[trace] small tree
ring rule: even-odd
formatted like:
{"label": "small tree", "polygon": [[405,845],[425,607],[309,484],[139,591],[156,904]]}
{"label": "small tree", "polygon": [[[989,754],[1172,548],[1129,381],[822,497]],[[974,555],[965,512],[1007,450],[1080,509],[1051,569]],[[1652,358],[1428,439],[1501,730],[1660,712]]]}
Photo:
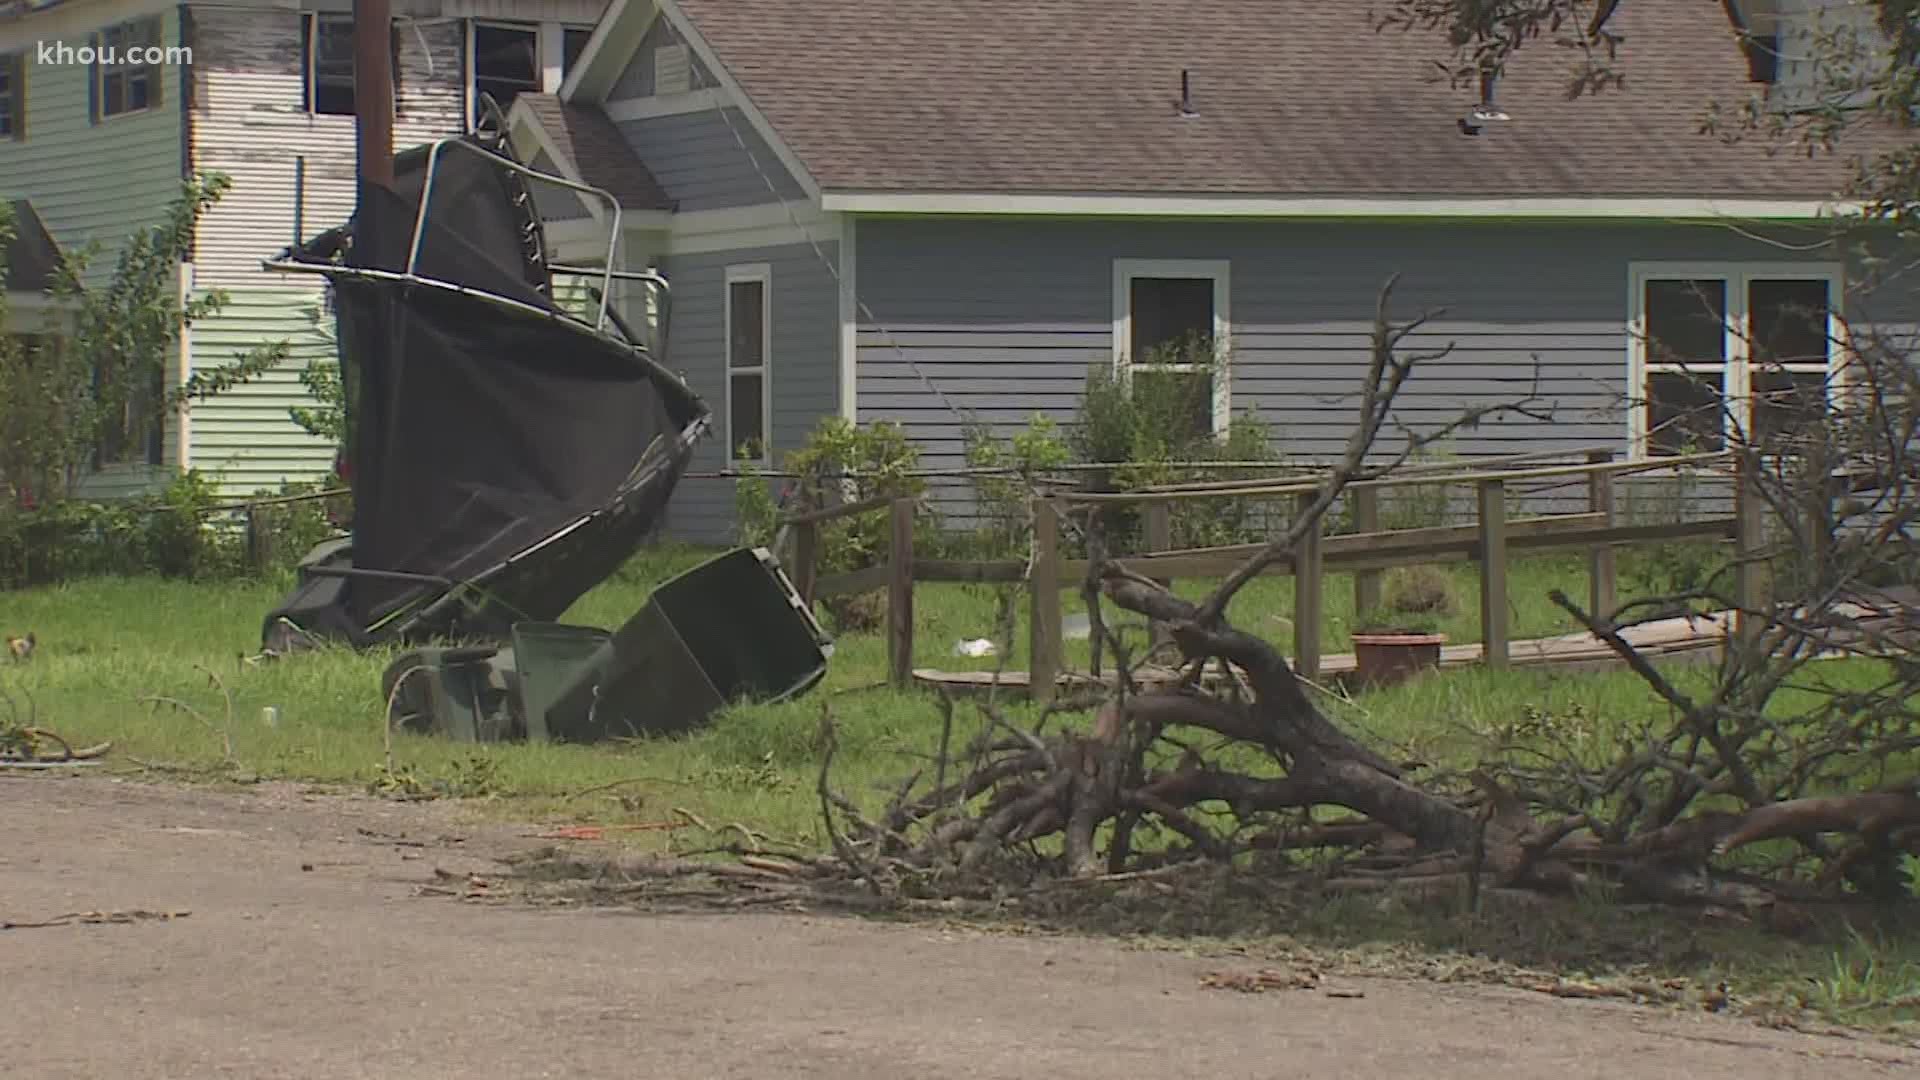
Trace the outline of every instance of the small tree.
{"label": "small tree", "polygon": [[[167,386],[168,363],[184,326],[218,313],[229,300],[221,289],[183,300],[177,287],[176,268],[188,257],[199,220],[232,184],[223,174],[204,174],[185,181],[161,223],[131,233],[108,280],[89,289],[87,275],[100,249],[95,242],[63,256],[49,292],[56,313],[39,333],[24,341],[15,337],[0,306],[0,477],[21,503],[69,497],[96,455],[143,441],[167,416],[259,376],[287,357],[287,342],[262,343],[239,354],[225,366],[195,372],[179,386]],[[13,235],[10,223],[4,237],[10,245]]]}

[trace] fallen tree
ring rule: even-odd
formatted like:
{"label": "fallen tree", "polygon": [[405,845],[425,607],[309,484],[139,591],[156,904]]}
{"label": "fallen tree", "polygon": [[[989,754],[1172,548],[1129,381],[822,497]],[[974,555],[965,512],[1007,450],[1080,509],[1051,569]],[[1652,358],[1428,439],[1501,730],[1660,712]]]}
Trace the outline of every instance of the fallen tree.
{"label": "fallen tree", "polygon": [[[1227,613],[1238,590],[1302,543],[1353,482],[1388,476],[1425,445],[1497,413],[1549,418],[1552,408],[1532,398],[1472,409],[1447,425],[1405,436],[1397,453],[1380,452],[1397,397],[1418,365],[1446,351],[1404,356],[1402,346],[1431,319],[1392,320],[1390,280],[1378,299],[1370,365],[1348,446],[1288,528],[1195,604],[1109,559],[1098,511],[1081,517],[1096,673],[1104,650],[1121,666],[1116,693],[1052,706],[1033,729],[1018,727],[988,698],[983,735],[949,755],[956,705],[949,700],[932,790],[921,792],[919,774],[901,784],[884,812],[871,817],[832,789],[824,766],[819,791],[840,866],[881,892],[933,873],[954,888],[1019,852],[1042,874],[1090,879],[1193,861],[1231,862],[1250,853],[1335,853],[1330,879],[1354,888],[1458,882],[1467,889],[1607,890],[1660,901],[1753,907],[1842,889],[1883,898],[1904,892],[1897,856],[1920,851],[1920,788],[1871,774],[1920,750],[1920,661],[1896,621],[1862,616],[1857,602],[1876,580],[1909,573],[1904,530],[1920,500],[1910,499],[1908,449],[1920,424],[1920,382],[1904,353],[1861,337],[1856,358],[1867,373],[1854,410],[1792,433],[1796,446],[1769,445],[1763,470],[1755,446],[1741,475],[1748,513],[1766,512],[1780,543],[1770,550],[1736,552],[1702,590],[1635,601],[1614,612],[1587,613],[1557,592],[1553,598],[1623,659],[1669,709],[1664,719],[1627,726],[1606,759],[1537,743],[1493,747],[1475,768],[1401,767],[1332,720],[1274,645],[1231,624]],[[1738,611],[1743,629],[1727,646],[1705,697],[1691,696],[1620,633],[1637,609],[1668,611],[1678,602]],[[1812,664],[1836,653],[1875,658],[1885,675],[1875,686],[1823,686]],[[1109,604],[1161,627],[1161,643],[1135,663],[1105,616]],[[1139,692],[1132,674],[1156,652],[1175,652],[1186,674],[1178,688]],[[1786,580],[1787,603],[1741,608],[1740,576],[1764,570]],[[1770,869],[1740,857],[1743,848],[1786,839],[1798,850]],[[1211,666],[1228,672],[1223,692],[1201,690],[1201,673]],[[1084,726],[1045,732],[1060,714],[1088,716]],[[1345,809],[1343,820],[1316,821],[1318,808]],[[1138,845],[1142,828],[1168,840]],[[1813,703],[1783,709],[1790,692]]]}

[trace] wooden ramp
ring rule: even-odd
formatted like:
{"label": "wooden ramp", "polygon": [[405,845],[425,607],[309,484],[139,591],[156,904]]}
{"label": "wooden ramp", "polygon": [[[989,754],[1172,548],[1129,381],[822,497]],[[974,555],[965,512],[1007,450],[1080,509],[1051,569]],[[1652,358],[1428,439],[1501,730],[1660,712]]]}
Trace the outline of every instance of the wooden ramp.
{"label": "wooden ramp", "polygon": [[[1654,620],[1621,630],[1622,636],[1648,658],[1704,663],[1717,660],[1731,620],[1730,611],[1715,614]],[[1920,638],[1920,591],[1885,590],[1833,605],[1827,612],[1853,622],[1857,630],[1835,629],[1835,643],[1857,632],[1893,632],[1898,636]],[[1513,641],[1508,654],[1513,667],[1548,667],[1566,670],[1595,670],[1625,666],[1623,661],[1599,639],[1583,632],[1553,637]],[[992,670],[951,672],[932,669],[915,669],[916,683],[960,693],[984,692],[996,683]],[[1480,643],[1443,646],[1440,664],[1445,669],[1481,664],[1485,650]],[[1356,670],[1355,659],[1350,653],[1322,656],[1319,679],[1333,681]],[[1004,671],[997,680],[1001,691],[1023,696],[1031,691],[1028,671]],[[1144,669],[1136,678],[1144,688],[1174,684],[1180,676],[1170,668]],[[1085,673],[1072,672],[1061,674],[1056,684],[1063,692],[1086,688],[1097,681]],[[1112,686],[1116,680],[1110,672],[1103,681]],[[1207,682],[1218,678],[1209,670]]]}
{"label": "wooden ramp", "polygon": [[[1667,659],[1678,657],[1700,661],[1716,660],[1727,630],[1727,612],[1713,615],[1675,618],[1648,622],[1622,630],[1622,636],[1649,657]],[[1513,667],[1549,667],[1577,670],[1623,666],[1623,662],[1599,639],[1583,632],[1554,637],[1513,641],[1508,654]],[[996,683],[994,671],[946,671],[924,668],[914,670],[916,683],[960,693],[984,693]],[[1457,668],[1482,663],[1485,648],[1479,643],[1443,646],[1440,661],[1442,668]],[[1349,653],[1322,656],[1319,677],[1334,680],[1355,670],[1355,657]],[[999,673],[998,686],[1003,693],[1029,694],[1031,679],[1027,671],[1010,670]],[[1166,668],[1146,668],[1136,677],[1144,689],[1176,683],[1180,673]],[[1056,680],[1060,690],[1069,692],[1090,687],[1097,681],[1084,672],[1066,672]],[[1115,679],[1110,671],[1103,681],[1112,686]]]}

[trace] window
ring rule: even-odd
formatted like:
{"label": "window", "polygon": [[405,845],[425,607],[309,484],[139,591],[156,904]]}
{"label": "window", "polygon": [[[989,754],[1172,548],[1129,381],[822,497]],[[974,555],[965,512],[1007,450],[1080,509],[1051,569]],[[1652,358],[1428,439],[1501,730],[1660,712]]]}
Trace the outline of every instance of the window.
{"label": "window", "polygon": [[472,64],[474,97],[477,102],[481,94],[490,95],[504,113],[520,92],[540,92],[542,85],[538,28],[531,24],[476,23],[472,24]]}
{"label": "window", "polygon": [[1629,366],[1635,401],[1629,417],[1635,456],[1726,449],[1731,437],[1763,447],[1824,416],[1837,387],[1840,353],[1837,348],[1840,271],[1835,267],[1813,264],[1745,267],[1636,267],[1633,272],[1633,328]]}
{"label": "window", "polygon": [[583,53],[592,33],[592,29],[576,29],[571,28],[563,30],[563,58],[562,79],[571,74]]}
{"label": "window", "polygon": [[26,137],[26,58],[23,52],[0,57],[0,139],[21,140]]}
{"label": "window", "polygon": [[731,460],[747,460],[765,465],[771,462],[770,430],[771,414],[769,388],[770,306],[770,268],[762,264],[729,267],[726,272],[726,297],[725,301],[728,441]]}
{"label": "window", "polygon": [[[356,115],[353,26],[351,16],[308,14],[302,18],[302,53],[305,76],[301,103],[305,112],[320,115]],[[401,75],[398,27],[392,33],[391,64],[395,110],[398,115]]]}
{"label": "window", "polygon": [[162,79],[158,63],[149,62],[157,56],[161,40],[161,23],[158,16],[129,21],[107,28],[98,36],[99,58],[94,64],[96,116],[108,118],[143,111],[160,105]]}
{"label": "window", "polygon": [[160,465],[164,460],[164,424],[161,420],[161,410],[166,394],[166,373],[156,364],[147,385],[116,388],[109,385],[107,370],[95,367],[93,381],[95,397],[117,402],[119,416],[107,418],[102,428],[100,442],[94,449],[92,466],[97,470],[113,465],[139,464]]}
{"label": "window", "polygon": [[1115,265],[1114,345],[1116,369],[1135,395],[1146,394],[1168,409],[1168,420],[1191,433],[1223,434],[1230,420],[1230,381],[1222,361],[1229,325],[1229,278],[1227,262],[1120,260]]}

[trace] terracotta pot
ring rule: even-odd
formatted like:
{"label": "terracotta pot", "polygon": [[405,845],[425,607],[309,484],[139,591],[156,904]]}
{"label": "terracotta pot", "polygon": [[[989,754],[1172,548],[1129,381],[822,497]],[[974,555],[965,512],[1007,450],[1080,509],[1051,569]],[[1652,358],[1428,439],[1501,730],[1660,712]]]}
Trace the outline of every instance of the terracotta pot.
{"label": "terracotta pot", "polygon": [[1356,633],[1351,635],[1356,663],[1355,678],[1359,684],[1369,686],[1384,686],[1403,682],[1423,670],[1439,666],[1441,648],[1446,639],[1444,634],[1386,633]]}

